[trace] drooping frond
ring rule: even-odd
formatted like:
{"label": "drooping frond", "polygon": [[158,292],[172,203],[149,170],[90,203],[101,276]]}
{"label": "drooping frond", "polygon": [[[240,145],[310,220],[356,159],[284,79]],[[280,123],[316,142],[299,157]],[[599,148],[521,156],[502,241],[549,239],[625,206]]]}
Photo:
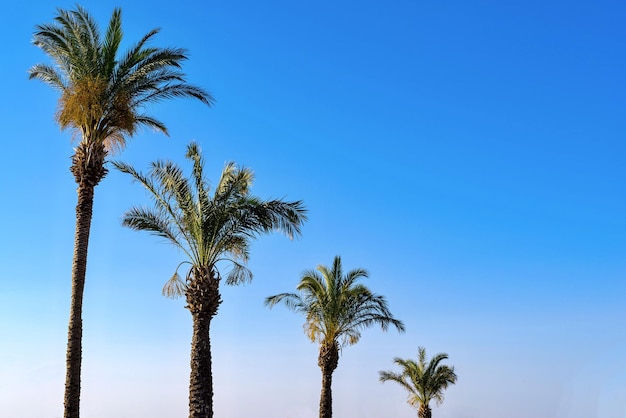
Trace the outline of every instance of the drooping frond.
{"label": "drooping frond", "polygon": [[195,98],[209,105],[211,105],[214,101],[212,98],[208,97],[208,93],[197,87],[191,86],[184,83],[165,85],[156,90],[153,90],[138,99],[133,103],[137,106],[142,106],[147,104],[159,102],[165,100],[176,98]]}
{"label": "drooping frond", "polygon": [[409,392],[409,396],[419,398],[419,394],[415,393],[414,387],[406,379],[406,375],[392,372],[388,371],[379,371],[379,380],[382,382],[393,381],[399,384],[403,387]]}
{"label": "drooping frond", "polygon": [[166,239],[171,243],[180,248],[186,251],[186,247],[180,240],[180,234],[178,230],[173,229],[171,223],[162,217],[162,212],[139,207],[133,207],[124,214],[122,225],[138,231],[147,231],[155,235]]}
{"label": "drooping frond", "polygon": [[252,218],[260,227],[260,232],[266,233],[275,230],[282,232],[290,239],[301,234],[301,223],[298,221],[304,209],[304,205],[302,201],[295,201],[288,204],[279,200],[272,200],[256,206],[254,211],[251,210]]}
{"label": "drooping frond", "polygon": [[49,85],[55,89],[63,92],[67,88],[66,83],[61,74],[57,72],[55,68],[49,65],[43,64],[37,64],[30,69],[29,74],[29,79],[37,79]]}
{"label": "drooping frond", "polygon": [[244,265],[240,263],[233,259],[231,259],[232,267],[226,277],[226,285],[238,285],[248,283],[252,280],[253,276],[251,271]]}
{"label": "drooping frond", "polygon": [[163,296],[174,299],[184,296],[187,289],[186,283],[182,280],[177,271],[173,276],[166,282],[162,290]]}
{"label": "drooping frond", "polygon": [[289,309],[293,310],[298,311],[304,307],[304,305],[299,294],[293,293],[283,293],[276,295],[272,296],[265,299],[265,305],[271,308],[277,304],[284,303]]}
{"label": "drooping frond", "polygon": [[156,131],[161,132],[167,136],[169,136],[168,130],[164,123],[160,121],[149,115],[137,114],[134,120],[136,124],[150,128]]}

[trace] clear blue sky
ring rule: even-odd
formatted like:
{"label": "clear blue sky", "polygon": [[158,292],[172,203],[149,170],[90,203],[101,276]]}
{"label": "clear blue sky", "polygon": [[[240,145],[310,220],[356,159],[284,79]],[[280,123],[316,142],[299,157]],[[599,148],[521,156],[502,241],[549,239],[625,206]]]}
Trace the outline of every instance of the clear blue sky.
{"label": "clear blue sky", "polygon": [[[447,352],[460,377],[434,415],[441,418],[626,418],[626,163],[626,7],[618,1],[316,1],[149,2],[120,1],[81,1],[104,27],[115,5],[121,5],[127,42],[134,42],[155,26],[163,28],[154,45],[187,47],[192,58],[184,66],[190,81],[211,91],[218,100],[213,110],[192,101],[174,101],[152,109],[168,126],[172,137],[142,131],[117,158],[143,169],[155,158],[169,158],[182,163],[186,145],[193,139],[203,145],[209,177],[216,179],[225,161],[233,160],[256,171],[255,194],[304,200],[311,214],[301,239],[291,241],[279,235],[259,238],[251,252],[254,281],[245,287],[223,288],[223,303],[212,327],[216,417],[316,418],[320,386],[316,346],[305,339],[300,317],[280,307],[268,311],[262,304],[266,296],[294,289],[301,272],[341,255],[346,268],[363,267],[371,272],[366,285],[387,297],[392,312],[407,325],[406,335],[369,329],[357,345],[344,349],[334,380],[334,409],[336,417],[415,417],[400,386],[378,383],[378,370],[391,369],[393,356],[414,357],[420,344],[430,353]],[[1,119],[3,123],[0,182],[3,198],[0,221],[0,418],[52,418],[61,417],[76,187],[68,170],[72,148],[69,132],[60,132],[53,119],[57,95],[45,85],[27,79],[27,68],[48,59],[30,43],[34,25],[52,21],[56,7],[71,8],[75,2],[22,1],[4,5]],[[116,171],[97,187],[85,297],[82,411],[88,418],[186,417],[191,319],[182,302],[164,299],[159,292],[182,258],[178,252],[153,237],[121,228],[120,217],[129,206],[148,202],[142,190]]]}

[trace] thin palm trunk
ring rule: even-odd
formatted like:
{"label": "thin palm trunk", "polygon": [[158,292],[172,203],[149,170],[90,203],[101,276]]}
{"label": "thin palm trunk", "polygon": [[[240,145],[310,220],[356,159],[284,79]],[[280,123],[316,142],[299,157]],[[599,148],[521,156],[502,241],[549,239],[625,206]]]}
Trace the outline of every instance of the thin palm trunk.
{"label": "thin palm trunk", "polygon": [[80,397],[81,381],[82,345],[82,309],[90,229],[92,214],[94,191],[94,186],[89,184],[81,184],[78,189],[78,202],[76,208],[76,224],[72,273],[72,284],[70,314],[68,329],[68,338],[66,358],[66,376],[64,406],[64,418],[78,418]]}
{"label": "thin palm trunk", "polygon": [[197,313],[193,315],[193,332],[191,348],[191,359],[190,364],[191,368],[189,392],[189,418],[213,418],[213,412],[212,401],[213,395],[211,345],[210,342],[210,328],[211,316],[204,313]]}
{"label": "thin palm trunk", "polygon": [[321,418],[332,418],[332,373],[325,369],[322,369],[322,388],[320,397],[319,416]]}
{"label": "thin palm trunk", "polygon": [[72,287],[67,349],[66,356],[66,376],[64,402],[64,418],[79,418],[80,414],[79,408],[80,402],[82,350],[82,307],[86,273],[88,249],[95,187],[107,174],[104,162],[107,154],[102,144],[84,141],[77,146],[70,169],[73,174],[78,185],[78,200],[76,208],[76,224],[72,270]]}
{"label": "thin palm trunk", "polygon": [[320,348],[320,352],[318,360],[318,364],[322,372],[322,388],[320,397],[319,418],[332,418],[332,375],[338,364],[339,354],[338,346],[335,342],[331,344],[322,344]]}

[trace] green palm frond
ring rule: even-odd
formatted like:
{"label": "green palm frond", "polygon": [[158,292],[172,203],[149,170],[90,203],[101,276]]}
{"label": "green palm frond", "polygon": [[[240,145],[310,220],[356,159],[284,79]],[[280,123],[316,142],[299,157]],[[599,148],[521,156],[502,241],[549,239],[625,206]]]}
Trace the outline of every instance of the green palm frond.
{"label": "green palm frond", "polygon": [[417,397],[419,396],[414,392],[414,389],[406,379],[405,375],[392,372],[388,371],[382,371],[378,373],[380,374],[379,380],[382,382],[393,381],[399,384],[403,387],[408,391],[410,395]]}
{"label": "green palm frond", "polygon": [[116,58],[119,48],[123,38],[123,34],[121,18],[121,9],[115,9],[109,23],[102,49],[103,72],[110,77],[114,74],[115,70]]}
{"label": "green palm frond", "polygon": [[299,294],[293,293],[282,293],[277,295],[272,296],[265,299],[265,305],[270,307],[270,308],[279,303],[284,303],[288,308],[293,310],[298,311],[304,307],[304,305]]}
{"label": "green palm frond", "polygon": [[219,201],[226,202],[233,199],[238,199],[243,196],[247,196],[254,180],[254,175],[252,171],[244,167],[238,168],[234,162],[228,162],[222,171],[221,177],[215,189],[214,196],[214,200]]}
{"label": "green palm frond", "polygon": [[169,137],[169,132],[167,128],[164,123],[149,115],[137,114],[135,117],[135,122],[137,125],[141,125],[154,130],[162,133]]}
{"label": "green palm frond", "polygon": [[163,212],[140,207],[133,207],[125,214],[122,225],[130,228],[136,230],[148,231],[158,236],[166,239],[171,243],[187,252],[185,245],[180,240],[180,234],[178,230],[173,229],[171,223],[169,222],[162,216]]}
{"label": "green palm frond", "polygon": [[62,92],[67,88],[66,83],[62,76],[56,70],[53,66],[44,64],[37,64],[30,69],[29,79],[37,79],[49,85],[55,89]]}

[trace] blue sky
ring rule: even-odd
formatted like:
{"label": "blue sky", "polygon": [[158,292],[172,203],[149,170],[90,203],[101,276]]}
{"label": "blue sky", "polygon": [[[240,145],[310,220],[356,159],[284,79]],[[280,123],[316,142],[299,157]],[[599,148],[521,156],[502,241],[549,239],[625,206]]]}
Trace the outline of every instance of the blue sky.
{"label": "blue sky", "polygon": [[[300,239],[292,241],[278,235],[259,238],[253,245],[250,266],[256,277],[250,285],[223,289],[223,303],[212,327],[216,417],[309,418],[317,416],[320,382],[316,348],[302,332],[302,318],[280,307],[269,310],[262,305],[266,296],[294,289],[301,272],[341,255],[346,268],[364,267],[371,273],[366,285],[387,297],[392,312],[407,325],[406,334],[369,329],[358,344],[344,349],[334,380],[334,412],[337,417],[414,417],[400,386],[378,383],[378,370],[393,369],[392,357],[415,357],[421,345],[431,354],[447,351],[460,379],[433,414],[442,418],[590,418],[626,418],[626,316],[625,125],[626,103],[625,7],[618,2],[526,2],[319,1],[312,4],[284,1],[251,2],[242,0],[224,3],[178,2],[80,2],[105,26],[115,5],[122,7],[126,40],[131,43],[156,26],[162,29],[153,44],[188,48],[191,58],[184,67],[190,81],[211,91],[218,101],[212,110],[192,101],[165,102],[150,110],[170,127],[171,138],[148,131],[140,133],[117,158],[144,170],[152,159],[167,158],[182,163],[186,145],[193,139],[202,145],[210,178],[215,180],[225,162],[233,160],[256,171],[256,195],[305,200],[310,219]],[[27,80],[27,68],[48,59],[30,43],[34,25],[51,21],[56,7],[71,8],[75,2],[30,1],[6,5],[2,36],[6,40],[2,73],[5,100],[0,103],[5,148],[0,155],[0,188],[3,192],[0,250],[0,418],[52,418],[61,417],[76,187],[68,170],[72,148],[69,132],[60,132],[53,119],[57,94],[39,82]],[[186,416],[191,319],[182,302],[164,299],[159,292],[182,258],[180,253],[152,237],[121,228],[119,219],[129,206],[148,202],[145,192],[114,170],[97,188],[85,295],[82,410],[85,417]]]}

